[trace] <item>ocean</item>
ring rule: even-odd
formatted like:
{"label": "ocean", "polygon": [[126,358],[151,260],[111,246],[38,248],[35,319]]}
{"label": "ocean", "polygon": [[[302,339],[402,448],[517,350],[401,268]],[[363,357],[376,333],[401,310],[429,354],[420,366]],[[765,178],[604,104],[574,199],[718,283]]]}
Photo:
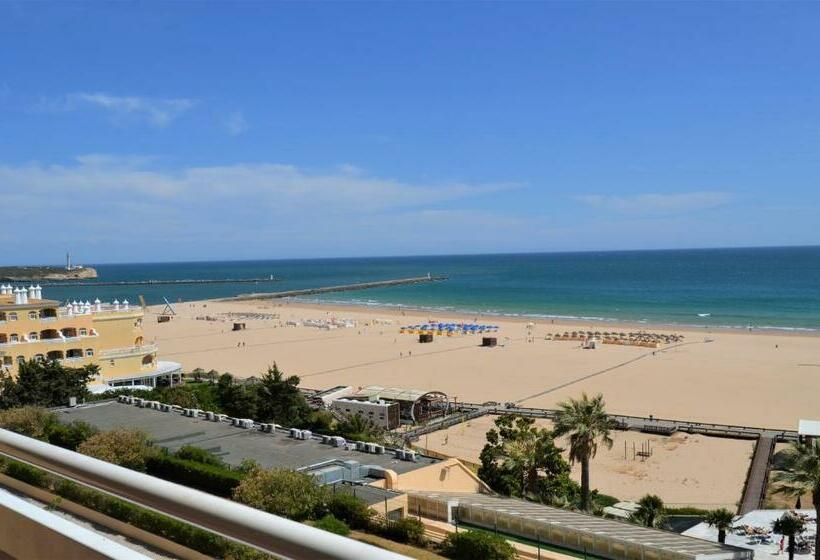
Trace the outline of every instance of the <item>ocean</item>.
{"label": "ocean", "polygon": [[449,276],[445,282],[326,294],[302,299],[373,306],[403,306],[436,310],[443,320],[447,311],[520,316],[721,327],[747,327],[794,330],[820,330],[820,247],[636,251],[321,259],[213,262],[114,264],[94,264],[102,281],[222,278],[264,278],[274,275],[279,281],[254,284],[96,286],[90,281],[84,286],[44,287],[44,297],[61,300],[127,299],[136,304],[141,293],[149,303],[188,301],[229,296],[252,292],[289,290],[432,274]]}

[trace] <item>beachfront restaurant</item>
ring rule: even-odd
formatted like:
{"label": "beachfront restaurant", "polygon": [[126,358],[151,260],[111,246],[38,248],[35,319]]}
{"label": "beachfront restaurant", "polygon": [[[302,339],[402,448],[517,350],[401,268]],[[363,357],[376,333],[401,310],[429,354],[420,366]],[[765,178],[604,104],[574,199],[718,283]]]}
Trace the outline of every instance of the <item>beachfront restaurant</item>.
{"label": "beachfront restaurant", "polygon": [[533,546],[542,546],[609,560],[752,560],[754,553],[750,550],[685,536],[677,533],[644,527],[620,521],[598,517],[517,499],[485,494],[441,493],[412,492],[408,497],[408,514],[449,522],[457,525],[492,531],[504,536],[523,539]]}

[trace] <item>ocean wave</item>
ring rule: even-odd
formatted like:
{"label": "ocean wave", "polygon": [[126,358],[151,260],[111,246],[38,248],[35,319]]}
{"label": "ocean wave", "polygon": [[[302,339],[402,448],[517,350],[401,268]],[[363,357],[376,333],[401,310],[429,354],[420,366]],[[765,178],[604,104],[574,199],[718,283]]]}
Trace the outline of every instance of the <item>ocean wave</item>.
{"label": "ocean wave", "polygon": [[[440,313],[449,312],[458,314],[531,319],[541,319],[571,321],[585,321],[605,323],[626,323],[684,328],[740,330],[748,330],[749,325],[715,324],[694,323],[659,320],[593,316],[502,311],[494,309],[481,310],[455,307],[450,305],[440,306],[429,306],[392,302],[384,302],[376,300],[315,298],[295,297],[290,300],[311,304],[394,309],[404,309],[413,311],[436,312]],[[753,325],[753,331],[769,331],[802,332],[809,333],[820,332],[820,328],[778,326],[758,325]]]}

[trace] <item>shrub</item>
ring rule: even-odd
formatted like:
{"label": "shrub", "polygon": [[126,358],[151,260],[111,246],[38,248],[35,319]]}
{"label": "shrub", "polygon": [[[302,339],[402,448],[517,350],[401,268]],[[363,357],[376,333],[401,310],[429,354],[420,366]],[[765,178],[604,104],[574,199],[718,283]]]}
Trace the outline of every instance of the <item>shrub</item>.
{"label": "shrub", "polygon": [[330,514],[328,514],[315,522],[315,527],[333,533],[344,536],[347,536],[350,532],[350,527],[345,522],[338,519]]}
{"label": "shrub", "polygon": [[183,459],[173,456],[158,453],[146,458],[146,472],[151,475],[223,497],[230,498],[234,490],[242,482],[243,475],[222,466]]}
{"label": "shrub", "polygon": [[44,471],[17,461],[10,460],[5,466],[5,474],[11,477],[34,486],[41,487],[47,486],[49,482],[49,475]]}
{"label": "shrub", "polygon": [[328,511],[336,518],[345,522],[353,529],[365,529],[370,525],[370,520],[374,513],[367,505],[364,501],[349,494],[343,493],[339,493],[333,495],[328,502]]}
{"label": "shrub", "polygon": [[204,464],[219,466],[224,466],[224,463],[221,458],[206,450],[195,446],[185,445],[173,454],[177,458],[196,462]]}
{"label": "shrub", "polygon": [[504,539],[491,533],[467,530],[456,533],[452,533],[442,542],[442,552],[447,556],[455,560],[471,560],[479,558],[486,560],[513,560],[516,554],[514,547]]}
{"label": "shrub", "polygon": [[0,412],[0,427],[4,428],[17,433],[40,440],[47,440],[48,435],[53,428],[59,424],[56,415],[42,408],[34,406],[22,406],[24,407],[14,408]]}
{"label": "shrub", "polygon": [[87,423],[80,421],[75,421],[69,424],[58,423],[51,427],[48,437],[49,443],[74,451],[76,451],[80,444],[99,432],[95,427]]}
{"label": "shrub", "polygon": [[411,517],[406,517],[393,521],[386,519],[382,521],[374,528],[376,533],[384,537],[397,542],[421,545],[424,544],[424,526],[418,519]]}
{"label": "shrub", "polygon": [[137,430],[129,429],[118,429],[99,433],[91,437],[78,446],[77,451],[84,454],[118,465],[135,470],[144,472],[146,467],[146,459],[156,452],[151,446],[145,433]]}
{"label": "shrub", "polygon": [[306,474],[284,469],[276,469],[264,470],[260,469],[252,472],[246,476],[235,490],[233,495],[235,500],[255,508],[298,521],[302,521],[313,517],[325,505],[327,494],[326,489],[320,486],[312,476]]}

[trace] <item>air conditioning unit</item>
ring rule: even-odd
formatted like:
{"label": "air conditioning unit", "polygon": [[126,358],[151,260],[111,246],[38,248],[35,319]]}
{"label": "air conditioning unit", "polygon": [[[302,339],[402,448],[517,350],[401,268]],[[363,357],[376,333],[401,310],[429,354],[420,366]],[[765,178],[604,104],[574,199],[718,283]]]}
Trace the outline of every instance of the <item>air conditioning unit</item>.
{"label": "air conditioning unit", "polygon": [[305,440],[309,440],[311,439],[313,434],[312,433],[310,430],[303,430],[301,439]]}
{"label": "air conditioning unit", "polygon": [[213,421],[215,418],[215,413],[211,411],[207,411],[206,410],[205,415],[206,420]]}
{"label": "air conditioning unit", "polygon": [[365,442],[359,441],[355,441],[355,442],[356,450],[361,451],[365,451]]}
{"label": "air conditioning unit", "polygon": [[198,409],[191,409],[190,408],[191,412],[190,416],[194,418],[198,418],[202,410]]}
{"label": "air conditioning unit", "polygon": [[337,447],[345,447],[346,445],[346,439],[340,436],[333,436],[333,444]]}
{"label": "air conditioning unit", "polygon": [[133,398],[132,402],[135,406],[142,407],[143,405],[143,399],[139,398]]}
{"label": "air conditioning unit", "polygon": [[385,447],[382,445],[374,444],[374,453],[379,454],[384,454],[385,452]]}
{"label": "air conditioning unit", "polygon": [[241,419],[239,422],[239,427],[247,429],[251,429],[254,428],[254,421],[251,419]]}
{"label": "air conditioning unit", "polygon": [[289,431],[290,437],[294,438],[295,439],[301,439],[301,430],[295,428],[291,428]]}
{"label": "air conditioning unit", "polygon": [[171,405],[167,404],[160,404],[160,410],[163,412],[170,412],[172,408]]}
{"label": "air conditioning unit", "polygon": [[217,414],[215,417],[215,421],[218,422],[223,422],[227,421],[228,417],[226,414]]}
{"label": "air conditioning unit", "polygon": [[331,436],[325,435],[321,435],[321,440],[322,444],[328,444],[332,443]]}
{"label": "air conditioning unit", "polygon": [[404,459],[404,451],[400,449],[396,449],[395,452],[395,458],[400,459]]}
{"label": "air conditioning unit", "polygon": [[262,431],[266,433],[273,433],[275,424],[271,423],[264,423],[260,425],[260,431]]}
{"label": "air conditioning unit", "polygon": [[124,395],[120,395],[116,398],[119,403],[123,403],[127,402],[126,399],[129,398]]}
{"label": "air conditioning unit", "polygon": [[409,461],[415,462],[416,460],[416,455],[415,451],[409,450],[408,450],[404,452],[404,460]]}

